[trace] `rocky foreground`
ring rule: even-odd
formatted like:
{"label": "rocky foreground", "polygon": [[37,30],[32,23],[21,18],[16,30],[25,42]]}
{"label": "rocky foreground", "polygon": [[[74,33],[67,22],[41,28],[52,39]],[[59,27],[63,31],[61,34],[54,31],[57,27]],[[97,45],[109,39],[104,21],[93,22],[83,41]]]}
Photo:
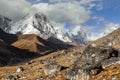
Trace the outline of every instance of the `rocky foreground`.
{"label": "rocky foreground", "polygon": [[[74,46],[63,44],[65,43],[56,44],[47,40],[40,38],[40,36],[32,35],[11,35],[6,33],[1,30],[0,31],[1,32],[0,39],[0,80],[120,80],[120,45],[119,41],[120,41],[118,33],[120,32],[120,28],[109,35],[88,44],[89,45],[79,46]],[[11,41],[7,43],[8,40],[12,40],[11,37],[16,40],[15,41]],[[5,39],[4,36],[8,36]]]}
{"label": "rocky foreground", "polygon": [[70,48],[67,50],[63,50],[56,52],[50,54],[45,56],[30,60],[26,60],[26,62],[21,63],[17,65],[12,66],[0,67],[0,79],[3,80],[67,80],[65,79],[70,80],[120,80],[120,52],[117,50],[111,47],[97,46],[90,45],[86,47],[76,47]]}

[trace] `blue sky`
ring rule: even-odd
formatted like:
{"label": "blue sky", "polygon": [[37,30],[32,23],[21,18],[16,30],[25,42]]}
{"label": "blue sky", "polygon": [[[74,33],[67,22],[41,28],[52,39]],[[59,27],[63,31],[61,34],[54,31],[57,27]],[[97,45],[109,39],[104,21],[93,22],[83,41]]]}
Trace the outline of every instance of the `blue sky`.
{"label": "blue sky", "polygon": [[94,9],[93,10],[93,14],[91,15],[95,15],[100,16],[104,18],[106,18],[104,19],[110,22],[120,23],[118,22],[120,22],[119,18],[120,20],[120,0],[104,0],[103,3],[103,9],[99,11],[98,11]]}
{"label": "blue sky", "polygon": [[[82,6],[87,7],[89,3],[90,4],[94,4],[93,3],[100,6],[97,7],[96,6],[90,9],[89,8],[90,14],[90,18],[86,21],[80,24],[81,25],[87,26],[91,28],[91,30],[96,31],[101,28],[105,26],[105,25],[110,23],[119,24],[120,22],[120,0],[87,0],[92,2],[84,4],[82,4]],[[28,1],[34,5],[35,4],[43,3],[54,4],[62,2],[71,2],[68,0],[60,0],[56,1],[58,0],[53,0],[53,2],[51,2],[52,0],[51,1],[47,0],[26,0]],[[65,27],[68,28],[70,28],[68,27],[72,25],[71,24],[68,20],[68,22],[66,21]],[[77,1],[76,2],[78,1],[79,4],[80,0],[72,0],[73,1]],[[100,9],[101,10],[96,9],[99,7]],[[84,1],[86,0],[82,0]]]}
{"label": "blue sky", "polygon": [[100,23],[98,24],[96,24],[98,20],[91,20],[91,19],[86,22],[85,24],[91,26],[89,25],[94,26],[95,24],[96,27],[92,29],[96,30],[99,29],[103,27],[108,23],[120,24],[120,0],[106,0],[102,1],[102,7],[104,8],[99,11],[94,8],[93,7],[91,16],[97,16],[105,19],[103,20],[105,21],[100,21]]}
{"label": "blue sky", "polygon": [[97,32],[97,31],[106,27],[108,27],[105,25],[109,25],[109,27],[115,26],[120,24],[120,0],[0,0],[0,15],[2,15],[10,18],[15,21],[18,20],[24,16],[28,13],[35,12],[40,12],[46,15],[53,26],[55,26],[67,29],[77,27],[75,26],[79,26],[87,28],[91,30],[92,31]]}

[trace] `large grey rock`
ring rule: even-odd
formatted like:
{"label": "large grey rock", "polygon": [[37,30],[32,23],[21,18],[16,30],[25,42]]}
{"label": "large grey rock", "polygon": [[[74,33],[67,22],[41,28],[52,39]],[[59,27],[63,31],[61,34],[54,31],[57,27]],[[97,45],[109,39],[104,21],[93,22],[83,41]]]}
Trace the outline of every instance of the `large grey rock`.
{"label": "large grey rock", "polygon": [[93,66],[94,67],[100,66],[100,63],[106,59],[108,59],[112,57],[117,57],[119,53],[118,51],[110,47],[98,47],[100,46],[96,47],[88,46],[83,53],[79,59],[75,62],[75,66],[78,67],[82,68],[84,66],[82,65],[87,65],[88,64]]}
{"label": "large grey rock", "polygon": [[[66,76],[68,80],[89,80],[89,77],[98,73],[98,70],[99,72],[101,68],[101,64],[104,68],[105,67],[111,64],[116,63],[120,63],[119,59],[120,60],[118,57],[119,51],[116,50],[110,47],[96,46],[91,46],[91,45],[87,47],[82,54],[74,64],[72,68],[73,69],[71,69],[67,72],[67,76]],[[108,62],[110,63],[107,63]]]}
{"label": "large grey rock", "polygon": [[117,64],[120,64],[120,57],[116,57],[118,58],[114,57],[109,59],[104,60],[101,64],[102,68],[104,69],[109,66]]}

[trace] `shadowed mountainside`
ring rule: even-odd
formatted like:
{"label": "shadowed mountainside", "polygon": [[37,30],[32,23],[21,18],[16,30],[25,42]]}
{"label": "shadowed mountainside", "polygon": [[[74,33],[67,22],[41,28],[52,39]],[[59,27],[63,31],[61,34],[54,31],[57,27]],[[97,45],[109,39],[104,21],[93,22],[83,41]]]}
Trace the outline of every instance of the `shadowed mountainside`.
{"label": "shadowed mountainside", "polygon": [[0,66],[9,65],[17,64],[21,62],[23,62],[28,59],[32,59],[36,57],[39,57],[40,55],[36,53],[27,51],[28,50],[17,49],[19,48],[14,47],[4,43],[3,41],[0,41]]}
{"label": "shadowed mountainside", "polygon": [[2,39],[5,43],[10,44],[11,44],[16,41],[17,41],[17,36],[14,34],[9,34],[5,32],[0,28],[0,39]]}
{"label": "shadowed mountainside", "polygon": [[59,43],[52,42],[48,40],[43,39],[40,37],[34,34],[27,34],[25,35],[21,35],[19,36],[17,41],[12,44],[14,46],[18,48],[28,50],[34,52],[38,52],[38,53],[42,52],[46,52],[46,51],[48,52],[51,51],[49,52],[53,51],[51,52],[58,50],[65,49],[71,47],[70,45],[66,44],[61,41],[62,43],[59,44]]}

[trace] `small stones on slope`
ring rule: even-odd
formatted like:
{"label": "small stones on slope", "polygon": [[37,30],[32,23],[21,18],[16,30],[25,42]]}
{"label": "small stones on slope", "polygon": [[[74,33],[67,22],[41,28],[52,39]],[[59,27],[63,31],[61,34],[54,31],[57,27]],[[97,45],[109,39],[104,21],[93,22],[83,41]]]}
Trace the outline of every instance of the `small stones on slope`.
{"label": "small stones on slope", "polygon": [[18,67],[16,71],[16,72],[20,73],[18,72],[23,72],[24,70],[24,68],[22,67]]}
{"label": "small stones on slope", "polygon": [[61,70],[61,66],[59,65],[55,62],[51,62],[51,63],[45,66],[44,68],[44,72],[46,76],[50,75],[51,76],[55,76],[57,72]]}
{"label": "small stones on slope", "polygon": [[40,76],[35,79],[36,80],[43,80],[44,79],[43,76]]}
{"label": "small stones on slope", "polygon": [[8,75],[10,76],[7,76],[5,80],[16,80],[16,78],[12,75]]}
{"label": "small stones on slope", "polygon": [[117,80],[117,76],[113,75],[115,76],[112,76],[112,80]]}

